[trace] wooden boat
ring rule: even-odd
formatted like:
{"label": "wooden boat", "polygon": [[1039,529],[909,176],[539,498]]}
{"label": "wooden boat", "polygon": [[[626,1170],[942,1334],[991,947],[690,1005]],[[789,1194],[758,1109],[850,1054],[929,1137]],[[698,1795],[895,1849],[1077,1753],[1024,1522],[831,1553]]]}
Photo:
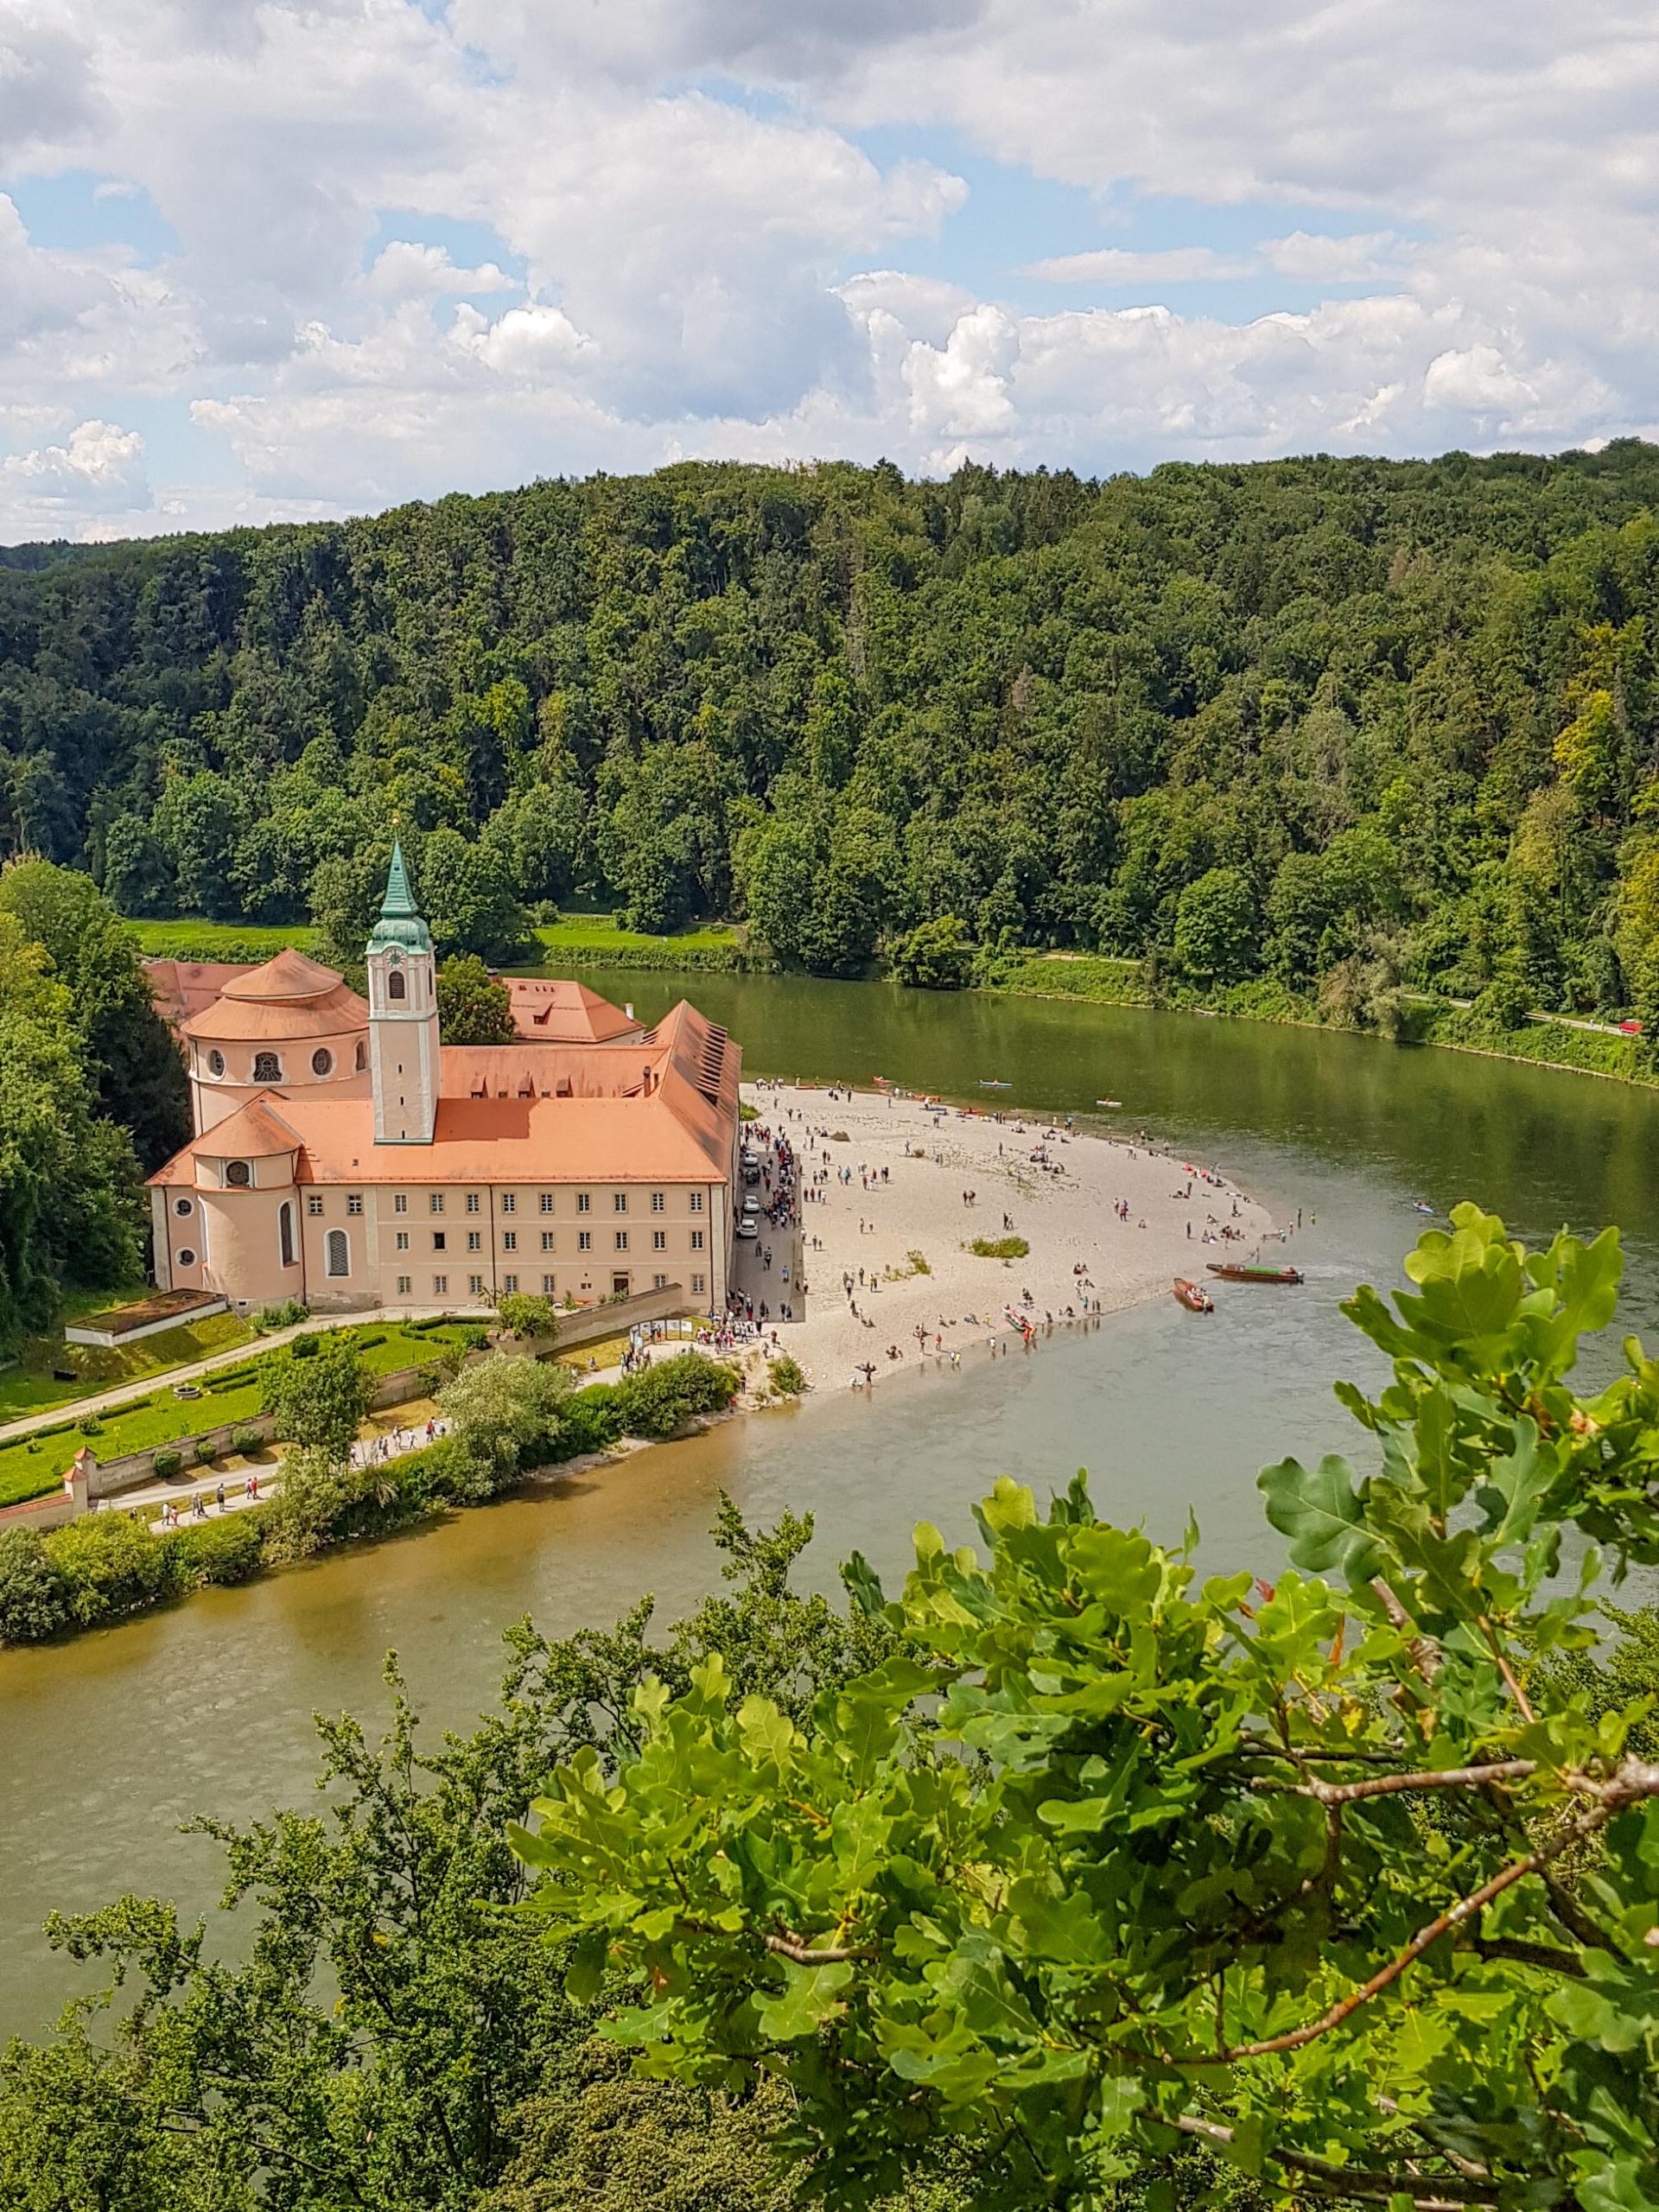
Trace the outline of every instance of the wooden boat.
{"label": "wooden boat", "polygon": [[981,1078],[978,1082],[978,1087],[997,1090],[1004,1090],[1012,1088],[1011,1083],[1005,1080]]}
{"label": "wooden boat", "polygon": [[1175,1278],[1173,1281],[1173,1294],[1179,1302],[1192,1313],[1202,1314],[1213,1312],[1213,1301],[1200,1286],[1186,1279]]}
{"label": "wooden boat", "polygon": [[1122,1103],[1120,1099],[1102,1097],[1095,1102],[1097,1107],[1110,1109],[1121,1109]]}
{"label": "wooden boat", "polygon": [[1207,1263],[1207,1271],[1220,1279],[1236,1282],[1291,1286],[1301,1284],[1305,1280],[1301,1271],[1293,1266],[1274,1268],[1260,1263]]}

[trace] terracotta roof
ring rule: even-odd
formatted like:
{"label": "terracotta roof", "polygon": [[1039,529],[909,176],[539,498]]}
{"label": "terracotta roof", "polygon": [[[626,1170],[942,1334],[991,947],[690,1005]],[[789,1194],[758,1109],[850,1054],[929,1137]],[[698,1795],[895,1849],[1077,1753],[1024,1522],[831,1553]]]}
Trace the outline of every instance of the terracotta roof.
{"label": "terracotta roof", "polygon": [[189,1184],[194,1181],[194,1164],[199,1157],[211,1160],[268,1158],[296,1152],[304,1141],[288,1119],[288,1104],[274,1092],[260,1091],[233,1113],[183,1147],[149,1181],[155,1185]]}
{"label": "terracotta roof", "polygon": [[289,1002],[324,998],[341,985],[341,976],[293,948],[284,948],[270,959],[256,967],[242,969],[224,988],[224,995],[238,1000]]}
{"label": "terracotta roof", "polygon": [[143,962],[154,1002],[163,1020],[175,1027],[213,1004],[222,994],[227,983],[248,972],[245,964],[183,961],[156,957]]}
{"label": "terracotta roof", "polygon": [[586,986],[572,979],[503,976],[510,995],[513,1020],[518,1035],[527,1040],[552,1043],[598,1043],[639,1034],[645,1026]]}
{"label": "terracotta roof", "polygon": [[[539,1183],[721,1181],[728,1178],[737,1120],[741,1052],[723,1031],[683,1001],[631,1046],[444,1048],[435,1138],[429,1146],[374,1145],[372,1100],[316,1091],[264,1093],[174,1158],[151,1181],[163,1185],[193,1180],[194,1157],[257,1156],[299,1146],[298,1181],[326,1184]],[[560,1070],[569,1072],[572,1089],[561,1096],[556,1085]],[[505,1097],[496,1077],[504,1071],[512,1077]],[[491,1087],[475,1093],[473,1085],[482,1076]]]}
{"label": "terracotta roof", "polygon": [[214,1042],[271,1042],[317,1039],[366,1031],[370,1017],[367,1003],[331,971],[289,950],[257,969],[242,970],[238,982],[226,988],[213,1003],[181,1024],[181,1034],[191,1039]]}

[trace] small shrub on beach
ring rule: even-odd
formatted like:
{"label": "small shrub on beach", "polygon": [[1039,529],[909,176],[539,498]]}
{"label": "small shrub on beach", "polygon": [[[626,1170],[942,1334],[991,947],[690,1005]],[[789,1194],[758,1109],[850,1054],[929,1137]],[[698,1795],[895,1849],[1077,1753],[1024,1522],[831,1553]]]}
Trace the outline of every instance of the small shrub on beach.
{"label": "small shrub on beach", "polygon": [[798,1363],[787,1353],[774,1357],[769,1363],[768,1378],[771,1389],[779,1395],[798,1396],[806,1389],[806,1376]]}
{"label": "small shrub on beach", "polygon": [[1020,1235],[1007,1235],[995,1238],[976,1237],[966,1248],[976,1255],[1007,1261],[1027,1256],[1031,1249],[1027,1240]]}

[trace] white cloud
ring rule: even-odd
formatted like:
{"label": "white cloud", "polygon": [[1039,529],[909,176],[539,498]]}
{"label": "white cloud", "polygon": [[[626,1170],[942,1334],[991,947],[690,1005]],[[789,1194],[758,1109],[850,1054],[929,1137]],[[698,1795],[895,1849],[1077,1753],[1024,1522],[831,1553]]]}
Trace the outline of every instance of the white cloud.
{"label": "white cloud", "polygon": [[1146,251],[1106,247],[1029,263],[1020,273],[1040,280],[1071,284],[1158,287],[1162,285],[1233,279],[1254,275],[1261,265],[1254,259],[1224,254],[1206,246],[1191,246]]}
{"label": "white cloud", "polygon": [[[623,8],[570,0],[273,0],[232,10],[214,0],[44,0],[0,27],[0,180],[90,170],[115,225],[123,193],[154,202],[181,247],[149,268],[123,249],[45,250],[0,192],[0,432],[9,535],[61,511],[92,523],[327,512],[570,468],[645,467],[671,454],[874,456],[941,467],[960,454],[1100,469],[1184,454],[1591,441],[1649,425],[1659,329],[1659,44],[1624,0],[1516,0],[1502,22],[1435,0],[1262,0],[1245,15],[1217,1],[1121,0],[1092,10],[1054,0],[649,0]],[[137,478],[75,461],[76,424],[120,423],[132,398],[162,402],[227,454],[238,482],[168,461],[152,509]],[[1039,232],[1041,199],[973,201],[939,147],[1014,164],[1089,195],[1114,242],[1081,253]],[[1005,296],[1009,267],[1039,282],[1128,290],[1137,307],[1029,314]],[[1276,314],[1173,314],[1168,288],[1226,280]],[[1133,228],[1141,194],[1181,201],[1186,245],[1144,250]],[[1260,238],[1250,250],[1205,241],[1205,203],[1228,210],[1221,238]]]}
{"label": "white cloud", "polygon": [[86,535],[96,528],[99,516],[141,514],[152,505],[144,463],[144,441],[138,433],[93,418],[77,424],[64,443],[41,447],[0,460],[0,528],[29,536]]}

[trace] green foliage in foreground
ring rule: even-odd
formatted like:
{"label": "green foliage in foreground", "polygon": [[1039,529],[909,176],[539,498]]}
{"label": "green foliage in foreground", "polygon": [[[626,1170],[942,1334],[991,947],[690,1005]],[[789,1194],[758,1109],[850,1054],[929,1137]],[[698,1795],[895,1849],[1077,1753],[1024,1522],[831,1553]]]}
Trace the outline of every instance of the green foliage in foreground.
{"label": "green foliage in foreground", "polygon": [[1625,1376],[1588,1400],[1568,1388],[1581,1337],[1611,1320],[1622,1268],[1617,1231],[1530,1253],[1470,1205],[1419,1243],[1393,1306],[1363,1288],[1344,1310],[1395,1365],[1380,1398],[1339,1385],[1376,1462],[1365,1476],[1338,1457],[1267,1469],[1260,1486],[1292,1562],[1272,1588],[1244,1572],[1199,1580],[1190,1557],[1096,1519],[1082,1476],[1042,1516],[1029,1491],[1005,1480],[979,1511],[983,1558],[922,1527],[903,1594],[891,1601],[860,1560],[848,1573],[861,1614],[889,1647],[880,1665],[801,1711],[753,1692],[714,1654],[684,1687],[641,1685],[622,1757],[586,1748],[562,1767],[516,1836],[575,2002],[597,2001],[620,1972],[632,1991],[605,2026],[651,2074],[728,2096],[782,2082],[791,2102],[779,2131],[832,2203],[864,2205],[951,2141],[995,2174],[998,2208],[1098,2204],[1192,2141],[1294,2196],[1626,2212],[1659,2204],[1659,1768],[1645,1757],[1655,1684],[1641,1651],[1625,1675],[1588,1687],[1605,1546],[1618,1566],[1659,1561],[1659,1367],[1631,1340]]}
{"label": "green foliage in foreground", "polygon": [[[391,1725],[380,1743],[349,1718],[320,1722],[327,1797],[245,1826],[198,1822],[225,1849],[228,1911],[209,1931],[181,1923],[169,1904],[131,1897],[51,1927],[54,1943],[99,1968],[112,1998],[79,2004],[43,2045],[14,2042],[0,2057],[0,2202],[11,2212],[779,2212],[798,2201],[797,2175],[770,2156],[766,2131],[785,2101],[779,2092],[753,2107],[620,2078],[614,2050],[593,2040],[597,2014],[563,1993],[563,1964],[518,1912],[531,1884],[504,1832],[546,1771],[588,1748],[611,1757],[639,1742],[629,1699],[649,1675],[683,1689],[713,1653],[744,1688],[798,1714],[881,1655],[886,1630],[790,1589],[790,1572],[811,1529],[791,1516],[771,1535],[754,1535],[725,1506],[719,1531],[729,1586],[660,1636],[645,1599],[613,1628],[550,1643],[523,1624],[508,1635],[512,1657],[499,1707],[469,1736],[426,1740],[394,1669]],[[972,2194],[950,2185],[949,2154],[895,2212],[968,2212]]]}

